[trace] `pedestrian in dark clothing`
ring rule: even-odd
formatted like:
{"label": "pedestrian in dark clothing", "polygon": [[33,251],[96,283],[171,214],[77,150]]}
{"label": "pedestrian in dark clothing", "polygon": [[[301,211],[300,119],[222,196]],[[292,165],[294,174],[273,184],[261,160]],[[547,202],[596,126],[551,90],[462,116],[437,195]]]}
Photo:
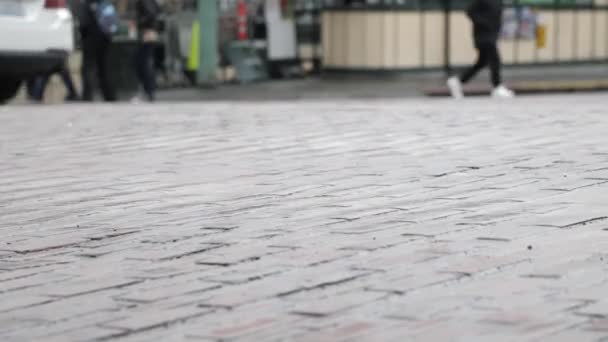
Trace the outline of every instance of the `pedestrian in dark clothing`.
{"label": "pedestrian in dark clothing", "polygon": [[38,102],[42,101],[42,97],[39,92],[40,87],[41,89],[42,77],[38,76],[34,76],[34,77],[29,78],[26,82],[27,97],[31,100],[34,101],[38,101]]}
{"label": "pedestrian in dark clothing", "polygon": [[102,31],[96,17],[96,10],[101,0],[82,0],[82,5],[80,24],[80,31],[82,42],[82,54],[83,52],[82,72],[83,92],[82,97],[84,101],[92,101],[94,93],[94,80],[96,74],[103,97],[105,101],[116,101],[115,91],[110,82],[108,74],[107,62],[109,49],[111,41],[111,37]]}
{"label": "pedestrian in dark clothing", "polygon": [[467,10],[467,14],[473,24],[473,31],[475,47],[478,51],[478,59],[476,63],[465,71],[458,77],[453,77],[449,79],[447,83],[454,98],[463,98],[462,84],[471,80],[480,70],[489,65],[491,74],[491,79],[493,87],[492,96],[502,98],[509,98],[514,96],[513,92],[505,87],[502,83],[501,74],[501,61],[497,43],[502,25],[502,19],[503,9],[502,0],[473,0]]}
{"label": "pedestrian in dark clothing", "polygon": [[[158,32],[160,8],[156,0],[137,0],[135,5],[138,34],[138,47],[135,60],[135,68],[138,79],[144,91],[147,101],[151,102],[155,100],[156,81],[155,80],[154,56],[155,48],[158,42]],[[133,100],[137,101],[137,98]]]}
{"label": "pedestrian in dark clothing", "polygon": [[78,101],[78,94],[76,90],[66,63],[62,63],[57,70],[50,74],[45,75],[36,77],[28,82],[28,94],[30,98],[36,101],[42,101],[44,98],[44,93],[49,80],[53,73],[57,73],[61,78],[67,91],[65,101]]}
{"label": "pedestrian in dark clothing", "polygon": [[[75,87],[70,73],[68,68],[67,59],[47,74],[38,75],[32,78],[27,81],[27,94],[30,99],[36,101],[43,101],[46,87],[50,78],[54,74],[58,74],[61,78],[67,91],[65,101],[74,101],[78,100],[78,94]],[[80,10],[78,5],[81,0],[68,0],[68,7],[70,11],[75,19],[79,19]]]}

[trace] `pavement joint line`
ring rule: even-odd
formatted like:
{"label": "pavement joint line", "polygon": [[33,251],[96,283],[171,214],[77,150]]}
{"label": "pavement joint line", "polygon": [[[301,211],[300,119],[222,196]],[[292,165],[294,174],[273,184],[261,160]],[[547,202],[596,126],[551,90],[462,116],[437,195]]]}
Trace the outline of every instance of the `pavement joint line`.
{"label": "pavement joint line", "polygon": [[596,217],[592,218],[582,221],[563,226],[561,228],[565,229],[569,229],[588,225],[603,221],[607,219],[608,219],[608,216],[599,216],[601,217]]}

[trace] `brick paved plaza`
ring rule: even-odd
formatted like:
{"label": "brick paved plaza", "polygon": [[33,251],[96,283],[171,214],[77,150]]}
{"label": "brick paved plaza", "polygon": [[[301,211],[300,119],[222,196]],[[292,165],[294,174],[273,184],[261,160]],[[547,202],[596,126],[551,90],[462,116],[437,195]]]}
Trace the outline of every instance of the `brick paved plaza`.
{"label": "brick paved plaza", "polygon": [[132,105],[18,106],[0,107],[0,341],[331,341],[608,341],[608,94],[519,98],[509,103],[481,99],[458,102],[438,100],[346,101]]}

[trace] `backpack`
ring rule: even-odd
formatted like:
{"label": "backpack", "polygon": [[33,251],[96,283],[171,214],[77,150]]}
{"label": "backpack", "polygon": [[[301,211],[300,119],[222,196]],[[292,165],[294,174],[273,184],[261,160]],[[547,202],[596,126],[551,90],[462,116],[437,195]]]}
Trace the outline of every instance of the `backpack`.
{"label": "backpack", "polygon": [[111,36],[117,32],[120,20],[115,7],[110,0],[101,0],[97,5],[95,11],[95,17],[98,24],[102,32],[107,36]]}

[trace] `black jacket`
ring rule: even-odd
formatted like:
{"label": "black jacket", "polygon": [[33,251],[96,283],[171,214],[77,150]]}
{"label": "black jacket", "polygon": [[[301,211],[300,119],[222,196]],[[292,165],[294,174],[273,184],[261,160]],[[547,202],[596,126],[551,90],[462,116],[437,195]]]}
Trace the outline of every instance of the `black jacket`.
{"label": "black jacket", "polygon": [[473,0],[467,10],[467,14],[473,23],[474,29],[474,39],[476,45],[487,43],[495,43],[498,39],[502,24],[502,15],[503,11],[502,0]]}
{"label": "black jacket", "polygon": [[157,29],[159,17],[161,10],[156,0],[137,0],[135,9],[136,11],[136,19],[137,23],[138,31],[142,32],[142,31],[150,29]]}
{"label": "black jacket", "polygon": [[99,4],[100,0],[80,0],[80,5],[76,14],[78,18],[79,23],[79,27],[82,39],[110,39],[103,32],[97,20],[96,15],[96,9]]}

